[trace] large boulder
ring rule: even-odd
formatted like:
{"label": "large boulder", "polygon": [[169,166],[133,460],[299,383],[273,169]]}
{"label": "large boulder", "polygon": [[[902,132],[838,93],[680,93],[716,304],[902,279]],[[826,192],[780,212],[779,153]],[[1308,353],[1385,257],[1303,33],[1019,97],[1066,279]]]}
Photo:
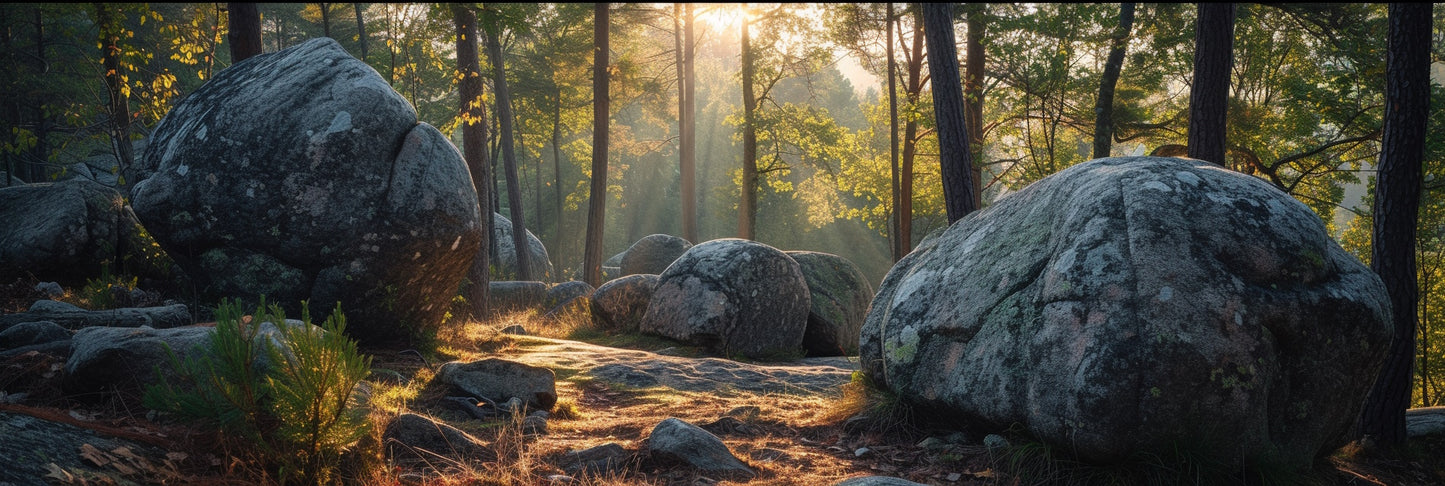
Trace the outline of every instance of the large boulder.
{"label": "large boulder", "polygon": [[[491,279],[496,280],[518,280],[517,255],[513,238],[513,231],[510,219],[493,212],[492,242],[490,255]],[[554,281],[555,272],[548,253],[541,240],[528,230],[526,234],[529,248],[529,258],[530,280],[548,282]]]}
{"label": "large boulder", "polygon": [[798,263],[779,250],[753,241],[737,239],[720,239],[702,243],[689,249],[661,275],[639,329],[643,331],[710,348],[724,355],[766,359],[797,356],[802,353],[801,342],[807,322],[809,290]]}
{"label": "large boulder", "polygon": [[84,285],[87,279],[99,276],[105,267],[114,272],[125,270],[134,274],[160,278],[170,271],[169,262],[152,247],[152,242],[118,191],[91,181],[76,179],[60,182],[23,185],[0,189],[0,282],[8,283],[29,274],[44,280],[56,281],[68,285]]}
{"label": "large boulder", "polygon": [[694,245],[685,239],[665,234],[653,234],[640,239],[625,251],[620,262],[620,270],[622,276],[637,274],[661,274],[668,266]]}
{"label": "large boulder", "polygon": [[482,229],[475,190],[461,155],[437,129],[418,121],[415,109],[367,65],[346,53],[333,39],[320,38],[274,53],[255,56],[225,69],[171,110],[156,128],[140,165],[155,171],[133,188],[133,205],[140,220],[210,296],[253,300],[260,294],[296,313],[299,301],[309,299],[312,308],[329,309],[339,301],[349,320],[348,332],[361,340],[376,341],[414,336],[438,325],[479,247]]}
{"label": "large boulder", "polygon": [[718,437],[707,431],[694,425],[676,418],[667,418],[655,426],[648,438],[648,448],[654,457],[686,464],[703,472],[735,477],[750,478],[755,474],[749,467],[736,457]]}
{"label": "large boulder", "polygon": [[833,254],[804,251],[785,252],[798,263],[807,282],[811,298],[810,310],[802,344],[809,356],[830,356],[851,355],[857,352],[859,337],[864,319],[873,296],[873,289],[860,269],[849,260]]}
{"label": "large boulder", "polygon": [[459,429],[427,417],[411,413],[403,413],[390,420],[383,431],[382,440],[388,458],[396,462],[431,464],[442,461],[487,462],[496,460],[496,453],[476,438]]}
{"label": "large boulder", "polygon": [[1038,438],[1093,462],[1119,460],[1134,452],[1161,451],[1179,445],[1218,452],[1219,459],[1300,467],[1343,444],[1391,339],[1389,303],[1380,278],[1332,241],[1317,214],[1268,183],[1197,160],[1126,156],[1094,160],[1057,173],[956,222],[930,246],[918,248],[893,267],[882,284],[863,328],[861,356],[865,372],[906,400],[1000,429],[1018,423]]}
{"label": "large boulder", "polygon": [[623,277],[606,282],[592,294],[591,309],[595,321],[605,328],[632,331],[637,330],[645,314],[659,279],[658,275],[646,274],[637,274]]}

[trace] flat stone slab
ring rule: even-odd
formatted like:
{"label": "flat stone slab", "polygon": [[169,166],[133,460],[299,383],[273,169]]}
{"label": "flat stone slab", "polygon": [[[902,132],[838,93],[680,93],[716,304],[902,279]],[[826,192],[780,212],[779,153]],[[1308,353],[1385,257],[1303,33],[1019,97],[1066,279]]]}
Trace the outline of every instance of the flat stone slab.
{"label": "flat stone slab", "polygon": [[545,344],[524,346],[518,354],[507,359],[538,366],[573,368],[595,378],[636,388],[664,387],[687,392],[711,392],[729,390],[764,393],[771,392],[819,394],[837,394],[841,385],[850,381],[853,372],[859,368],[856,358],[839,357],[805,358],[793,363],[767,364],[753,364],[717,358],[694,358],[670,356],[645,351],[614,348],[573,341],[528,337]]}

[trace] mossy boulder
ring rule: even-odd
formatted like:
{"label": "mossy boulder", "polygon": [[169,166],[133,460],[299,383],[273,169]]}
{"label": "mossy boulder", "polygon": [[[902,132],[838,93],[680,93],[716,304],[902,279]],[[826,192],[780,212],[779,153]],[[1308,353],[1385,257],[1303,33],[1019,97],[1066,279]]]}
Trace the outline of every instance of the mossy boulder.
{"label": "mossy boulder", "polygon": [[1381,279],[1333,241],[1316,213],[1267,182],[1201,161],[1175,158],[1125,157],[1092,160],[1050,176],[954,223],[943,235],[909,254],[888,272],[874,300],[862,333],[861,358],[865,373],[909,402],[1000,430],[1017,424],[1037,438],[1090,461],[1107,462],[1184,445],[1217,453],[1219,460],[1298,468],[1344,444],[1391,340],[1390,307]]}

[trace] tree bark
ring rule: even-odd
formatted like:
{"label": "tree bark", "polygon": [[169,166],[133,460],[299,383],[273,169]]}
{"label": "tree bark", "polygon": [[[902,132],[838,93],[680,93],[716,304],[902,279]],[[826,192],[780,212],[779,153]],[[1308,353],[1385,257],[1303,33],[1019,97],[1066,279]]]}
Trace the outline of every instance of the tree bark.
{"label": "tree bark", "polygon": [[1235,5],[1231,3],[1199,3],[1197,16],[1193,79],[1190,98],[1190,118],[1188,132],[1188,157],[1226,165],[1226,115],[1232,65],[1232,52]]}
{"label": "tree bark", "polygon": [[930,3],[921,5],[928,45],[928,60],[933,86],[934,112],[936,118],[940,165],[946,212],[950,224],[976,209],[974,202],[969,137],[965,119],[961,80],[956,51],[956,43],[952,18],[952,3]]}
{"label": "tree bark", "polygon": [[554,260],[554,268],[562,269],[562,255],[566,254],[563,245],[564,239],[562,234],[563,204],[564,199],[561,181],[562,152],[560,148],[560,120],[562,108],[562,95],[561,88],[557,87],[555,93],[555,102],[552,121],[553,125],[551,139],[554,167],[554,221],[554,236],[553,247],[556,252],[553,256]]}
{"label": "tree bark", "polygon": [[360,58],[364,63],[368,55],[367,36],[363,14],[363,6],[359,3],[354,3],[355,18],[357,23]]}
{"label": "tree bark", "polygon": [[680,76],[682,82],[680,116],[681,157],[680,166],[682,208],[683,214],[683,237],[690,242],[698,242],[696,162],[695,68],[695,48],[693,4],[687,3],[683,11],[682,72]]}
{"label": "tree bark", "polygon": [[330,3],[318,3],[323,29],[323,37],[332,38],[330,31],[329,14],[329,7]]}
{"label": "tree bark", "polygon": [[[755,115],[757,101],[754,95],[755,59],[752,50],[747,15],[743,14],[741,24],[741,67],[742,89],[744,109],[742,179],[739,208],[739,221],[738,238],[755,240],[756,220],[758,181],[756,124]],[[745,3],[742,8],[747,8]]]}
{"label": "tree bark", "polygon": [[502,27],[499,23],[491,29],[487,29],[487,46],[494,70],[493,82],[499,121],[499,141],[506,181],[514,247],[516,256],[517,280],[524,281],[533,281],[530,262],[530,251],[525,227],[524,212],[513,137],[513,116],[510,95],[502,55],[499,33]]}
{"label": "tree bark", "polygon": [[121,51],[118,45],[122,27],[114,15],[111,4],[96,3],[97,23],[99,29],[104,77],[109,97],[108,111],[110,118],[109,130],[118,164],[119,174],[119,191],[123,194],[128,194],[133,175],[132,165],[134,152],[130,136],[130,114],[123,71],[125,67],[120,62]]}
{"label": "tree bark", "polygon": [[[31,98],[31,108],[36,124],[35,134],[37,141],[33,150],[33,161],[21,161],[22,167],[17,177],[26,182],[43,182],[45,178],[45,165],[49,157],[48,137],[50,130],[50,122],[45,113],[45,100],[38,95]],[[49,69],[48,51],[45,39],[44,21],[40,7],[33,9],[34,16],[36,51],[36,73],[46,73]],[[9,182],[8,177],[4,184],[8,186]]]}
{"label": "tree bark", "polygon": [[886,3],[886,68],[888,72],[888,97],[890,114],[890,160],[891,192],[890,243],[893,261],[898,262],[907,253],[904,241],[902,225],[899,152],[896,67],[893,42],[895,36],[893,3]]}
{"label": "tree bark", "polygon": [[472,308],[472,317],[477,320],[487,320],[490,316],[489,295],[490,267],[493,214],[491,210],[491,169],[487,160],[486,139],[487,118],[482,96],[483,83],[480,70],[477,40],[476,12],[459,4],[451,4],[457,35],[456,45],[458,72],[462,74],[459,84],[460,112],[463,119],[462,128],[463,152],[477,195],[478,208],[482,224],[481,245],[468,275],[471,284],[467,290],[467,299]]}
{"label": "tree bark", "polygon": [[969,133],[970,147],[974,152],[971,166],[974,201],[975,208],[981,208],[983,185],[982,167],[985,160],[982,118],[982,107],[984,103],[983,84],[986,54],[983,42],[986,26],[987,4],[969,4],[967,16],[965,81],[964,90],[966,114],[965,119]]}
{"label": "tree bark", "polygon": [[1093,158],[1110,157],[1113,131],[1113,105],[1115,89],[1123,64],[1134,16],[1135,3],[1121,3],[1118,26],[1111,43],[1111,48],[1107,58],[1101,78],[1099,92],[1094,110],[1096,115],[1093,145]]}
{"label": "tree bark", "polygon": [[[917,149],[918,135],[918,124],[915,117],[910,116],[905,124],[902,141],[903,145],[900,169],[900,204],[897,212],[900,228],[899,236],[904,255],[912,250],[914,161]],[[924,62],[924,34],[921,18],[917,13],[917,4],[913,18],[913,28],[910,52],[908,58],[908,77],[906,91],[910,107],[917,107],[924,84],[922,69]]]}
{"label": "tree bark", "polygon": [[1383,367],[1367,398],[1362,414],[1361,431],[1375,445],[1392,448],[1403,445],[1406,439],[1404,413],[1411,403],[1412,364],[1414,359],[1418,296],[1415,254],[1416,229],[1422,183],[1422,165],[1430,101],[1430,57],[1432,9],[1430,3],[1396,4],[1389,5],[1386,101],[1380,162],[1377,170],[1371,267],[1381,277],[1392,303],[1394,336]]}
{"label": "tree bark", "polygon": [[600,286],[602,282],[601,273],[604,214],[606,199],[609,115],[609,3],[596,3],[594,18],[593,112],[594,116],[593,128],[592,171],[589,192],[589,204],[584,257],[584,281],[594,287]]}
{"label": "tree bark", "polygon": [[[262,53],[263,49],[261,24],[259,11],[256,3],[228,3],[229,28],[228,39],[230,43],[230,51],[233,64]],[[278,34],[278,49],[280,36]]]}

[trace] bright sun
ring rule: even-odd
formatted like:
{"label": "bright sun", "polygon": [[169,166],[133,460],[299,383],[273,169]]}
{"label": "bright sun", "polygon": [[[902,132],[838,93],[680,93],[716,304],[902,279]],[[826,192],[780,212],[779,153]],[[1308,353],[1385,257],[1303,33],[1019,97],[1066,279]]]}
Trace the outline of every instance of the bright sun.
{"label": "bright sun", "polygon": [[741,6],[737,4],[701,4],[695,15],[698,20],[714,31],[721,32],[731,31],[739,28],[739,24],[742,14]]}

